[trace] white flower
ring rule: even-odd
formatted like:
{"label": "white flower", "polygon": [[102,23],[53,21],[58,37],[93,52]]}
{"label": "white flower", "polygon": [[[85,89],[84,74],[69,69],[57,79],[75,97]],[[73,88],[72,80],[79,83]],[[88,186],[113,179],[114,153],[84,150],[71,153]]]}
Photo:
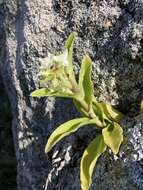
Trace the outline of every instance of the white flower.
{"label": "white flower", "polygon": [[55,66],[58,62],[59,64],[59,66],[68,66],[68,51],[66,48],[63,53],[58,55],[54,55],[50,53],[48,53],[48,57],[41,59],[41,69],[49,69],[53,66]]}
{"label": "white flower", "polygon": [[48,53],[48,57],[41,59],[40,60],[41,64],[41,68],[39,69],[50,69],[50,68],[53,64],[53,55],[50,53]]}
{"label": "white flower", "polygon": [[53,60],[56,62],[60,62],[63,66],[68,66],[68,51],[66,48],[63,53],[59,55],[55,56],[53,56]]}

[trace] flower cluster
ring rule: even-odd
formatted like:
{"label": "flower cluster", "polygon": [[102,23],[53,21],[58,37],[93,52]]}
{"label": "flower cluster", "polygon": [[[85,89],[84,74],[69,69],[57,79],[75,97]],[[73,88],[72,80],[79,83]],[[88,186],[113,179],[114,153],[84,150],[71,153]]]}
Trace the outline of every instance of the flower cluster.
{"label": "flower cluster", "polygon": [[70,92],[72,88],[69,78],[69,75],[67,67],[68,67],[68,49],[65,49],[62,53],[58,55],[54,55],[50,53],[47,55],[49,56],[41,60],[40,74],[39,72],[40,81],[39,79],[40,84],[48,88],[52,91],[60,91],[58,90],[66,91]]}

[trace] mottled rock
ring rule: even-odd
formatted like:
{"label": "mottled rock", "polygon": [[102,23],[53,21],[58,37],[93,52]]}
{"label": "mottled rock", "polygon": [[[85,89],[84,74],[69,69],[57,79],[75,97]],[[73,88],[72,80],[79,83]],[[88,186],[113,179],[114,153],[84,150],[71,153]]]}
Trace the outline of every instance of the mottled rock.
{"label": "mottled rock", "polygon": [[4,85],[3,84],[1,76],[0,78],[0,189],[2,189],[9,190],[7,189],[15,190],[16,188],[16,160],[14,150],[13,138],[12,136],[11,123],[12,119],[10,105],[8,99],[8,98],[4,89]]}
{"label": "mottled rock", "polygon": [[[60,189],[80,189],[79,174],[79,163],[81,154],[89,141],[92,137],[92,132],[85,130],[81,135],[80,131],[58,144],[50,154],[48,160],[44,153],[44,147],[48,137],[57,125],[69,119],[78,116],[71,101],[66,99],[42,98],[30,98],[29,93],[38,87],[37,78],[39,59],[45,57],[49,51],[54,52],[60,50],[67,36],[73,31],[77,31],[79,36],[74,47],[74,62],[76,74],[79,68],[84,51],[87,51],[93,60],[93,73],[92,77],[94,81],[96,95],[101,100],[110,102],[123,112],[129,115],[136,115],[139,110],[139,104],[142,97],[143,81],[143,0],[86,0],[69,0],[65,1],[53,0],[45,0],[41,1],[35,0],[25,0],[21,1],[11,0],[5,0],[0,5],[0,69],[8,96],[10,100],[13,117],[13,133],[18,164],[18,188],[21,190],[43,190],[47,182],[47,190]],[[113,189],[117,190],[121,189],[142,190],[143,188],[142,149],[142,132],[140,122],[136,123],[130,119],[126,123],[125,128],[127,143],[121,150],[120,155],[116,158],[110,153],[105,153],[98,163],[97,166],[92,189]],[[54,152],[56,156],[52,158]]]}

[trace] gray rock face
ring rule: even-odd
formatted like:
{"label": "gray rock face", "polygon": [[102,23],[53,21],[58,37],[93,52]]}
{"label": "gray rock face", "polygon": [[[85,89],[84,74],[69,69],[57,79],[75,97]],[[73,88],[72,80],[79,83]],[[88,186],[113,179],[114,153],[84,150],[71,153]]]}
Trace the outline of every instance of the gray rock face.
{"label": "gray rock face", "polygon": [[9,103],[8,98],[5,92],[3,82],[2,84],[2,79],[0,76],[0,189],[2,189],[9,190],[7,189],[15,190],[16,186],[16,160],[14,152],[13,137],[12,138],[11,123],[12,119],[11,115],[11,111]]}
{"label": "gray rock face", "polygon": [[[69,137],[57,145],[47,158],[44,152],[44,147],[47,139],[56,126],[78,115],[70,100],[49,98],[29,98],[30,92],[38,88],[37,77],[39,63],[39,59],[46,56],[49,50],[51,52],[61,50],[62,45],[69,34],[73,31],[77,31],[79,36],[74,48],[75,58],[74,56],[75,71],[78,72],[84,50],[88,52],[93,61],[93,78],[95,86],[95,93],[101,100],[109,102],[116,106],[123,112],[129,114],[137,114],[139,109],[139,103],[142,97],[143,81],[143,0],[94,0],[69,0],[65,1],[53,0],[25,0],[21,1],[11,0],[0,1],[0,70],[11,105],[13,116],[13,122],[12,126],[18,166],[17,165],[18,173],[17,181],[19,190],[40,190],[44,189],[52,190],[56,189],[67,190],[80,190],[79,171],[79,161],[83,151],[89,141],[92,137],[92,130],[88,128]],[[143,154],[142,123],[130,119],[124,123],[126,144],[124,144],[118,157],[114,157],[110,152],[105,153],[98,163],[96,169],[91,189],[104,190],[112,189],[117,190],[122,189],[139,190],[143,190],[143,169],[142,164]]]}

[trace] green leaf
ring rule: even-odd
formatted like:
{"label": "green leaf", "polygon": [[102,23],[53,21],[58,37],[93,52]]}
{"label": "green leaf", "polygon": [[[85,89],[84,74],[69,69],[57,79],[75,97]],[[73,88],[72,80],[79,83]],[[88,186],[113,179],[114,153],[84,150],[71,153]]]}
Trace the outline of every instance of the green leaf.
{"label": "green leaf", "polygon": [[122,115],[120,112],[113,108],[113,106],[107,103],[102,102],[100,103],[104,114],[106,116],[106,120],[108,118],[113,121],[120,122],[123,117],[123,113]]}
{"label": "green leaf", "polygon": [[61,75],[60,77],[59,75],[59,80],[60,80],[63,86],[63,87],[67,87],[68,89],[72,89],[72,87],[71,83],[68,79],[67,76],[63,75]]}
{"label": "green leaf", "polygon": [[75,39],[77,35],[77,33],[76,32],[72,32],[69,36],[65,43],[65,48],[70,49],[73,44]]}
{"label": "green leaf", "polygon": [[106,149],[106,146],[103,140],[103,139],[102,135],[99,135],[93,140],[85,150],[82,157],[80,167],[80,174],[81,184],[82,190],[88,190],[90,188],[92,181],[92,174],[96,164],[97,160]]}
{"label": "green leaf", "polygon": [[123,114],[121,113],[115,109],[114,109],[112,105],[106,103],[105,105],[108,113],[109,113],[112,119],[117,122],[120,122],[123,117]]}
{"label": "green leaf", "polygon": [[42,88],[37,90],[36,90],[31,93],[30,96],[35,97],[41,97],[52,96],[61,97],[74,98],[74,94],[72,93],[67,92],[63,91],[51,91],[46,88]]}
{"label": "green leaf", "polygon": [[120,122],[123,117],[123,114],[118,111],[117,110],[113,108],[113,106],[107,103],[102,102],[98,102],[94,96],[93,98],[93,107],[96,114],[98,114],[102,121],[106,120],[106,121],[110,122],[113,121]]}
{"label": "green leaf", "polygon": [[141,100],[140,107],[140,112],[142,115],[143,111],[143,100]]}
{"label": "green leaf", "polygon": [[74,100],[73,101],[76,108],[82,116],[84,116],[88,117],[89,114],[85,111],[78,101]]}
{"label": "green leaf", "polygon": [[115,122],[111,125],[111,124],[102,130],[102,133],[104,141],[107,146],[111,148],[111,149],[114,154],[118,154],[120,146],[123,141],[123,130],[119,124]]}
{"label": "green leaf", "polygon": [[[86,112],[83,108],[78,101],[74,100],[73,99],[74,104],[77,109],[81,114],[81,115],[85,117],[89,117],[89,112]],[[95,121],[92,123],[96,126],[100,127],[104,127],[102,122],[99,118],[97,114],[96,116],[95,114],[94,119],[91,120]]]}
{"label": "green leaf", "polygon": [[72,79],[74,77],[73,70],[72,58],[73,56],[73,46],[75,39],[77,35],[76,31],[75,33],[74,31],[73,34],[72,32],[66,41],[65,44],[65,48],[69,49],[68,50],[68,63],[69,61],[68,69],[67,69],[69,73],[69,74],[71,77]]}
{"label": "green leaf", "polygon": [[41,84],[45,84],[50,81],[54,78],[51,74],[51,77],[50,75],[47,77],[39,80],[40,85]]}
{"label": "green leaf", "polygon": [[96,115],[98,115],[98,116],[102,122],[103,124],[104,127],[106,125],[105,120],[110,121],[109,119],[104,112],[103,108],[101,103],[97,101],[95,97],[94,96],[92,102],[93,100],[93,109]]}
{"label": "green leaf", "polygon": [[81,118],[74,119],[64,123],[57,128],[51,135],[48,140],[47,144],[45,148],[45,152],[47,153],[51,150],[53,146],[63,138],[78,130],[79,128],[89,124],[91,124],[97,122],[93,119],[90,120],[89,118],[85,117]]}
{"label": "green leaf", "polygon": [[85,55],[83,59],[80,71],[79,78],[79,84],[82,96],[86,102],[87,102],[90,107],[92,103],[93,91],[93,85],[91,79],[91,78],[92,62],[89,56],[87,55]]}

